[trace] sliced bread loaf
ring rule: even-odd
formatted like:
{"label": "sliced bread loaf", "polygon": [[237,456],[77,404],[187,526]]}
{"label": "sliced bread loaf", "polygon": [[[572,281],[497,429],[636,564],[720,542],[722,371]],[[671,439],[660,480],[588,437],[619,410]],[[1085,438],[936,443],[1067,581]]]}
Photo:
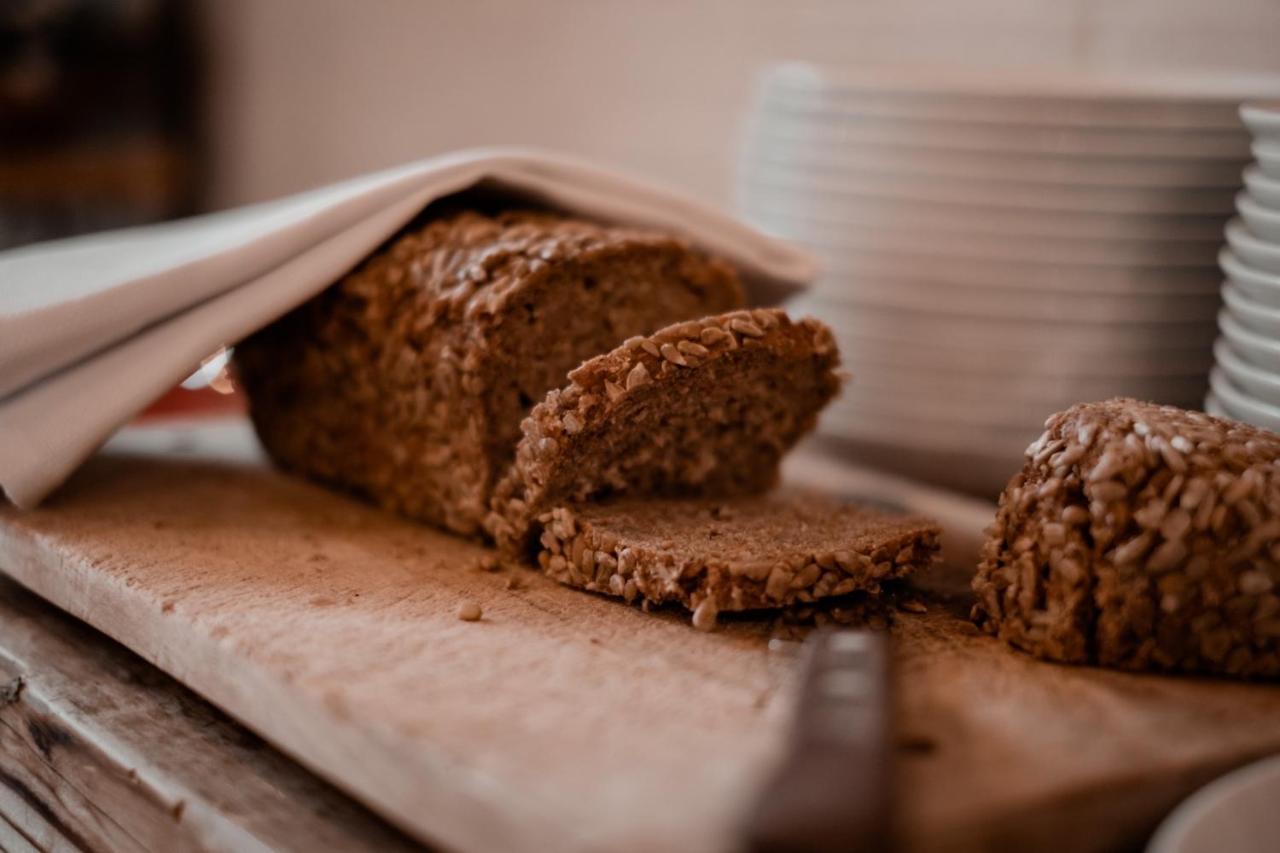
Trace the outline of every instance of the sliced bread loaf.
{"label": "sliced bread loaf", "polygon": [[817,414],[839,389],[838,352],[829,328],[813,320],[793,321],[776,308],[731,313],[673,325],[650,336],[632,338],[613,351],[593,358],[570,373],[567,387],[550,393],[523,423],[523,433],[511,471],[497,486],[487,527],[499,545],[510,552],[529,555],[538,519],[550,510],[627,494],[642,497],[669,495],[738,495],[764,491],[776,482],[780,457],[815,424]]}
{"label": "sliced bread loaf", "polygon": [[395,511],[466,535],[479,534],[494,483],[511,464],[523,417],[551,390],[562,386],[570,369],[632,337],[682,320],[741,307],[744,298],[737,276],[726,263],[702,256],[678,238],[646,231],[610,227],[548,213],[508,212],[493,216],[464,212],[437,219],[396,239],[322,294],[237,346],[236,361],[256,428],[269,453],[282,466],[363,494]]}

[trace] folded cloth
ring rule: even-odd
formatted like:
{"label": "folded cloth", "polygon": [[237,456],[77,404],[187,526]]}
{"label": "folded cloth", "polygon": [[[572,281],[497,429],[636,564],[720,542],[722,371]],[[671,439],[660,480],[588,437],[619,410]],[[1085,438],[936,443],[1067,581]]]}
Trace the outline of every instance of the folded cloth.
{"label": "folded cloth", "polygon": [[817,268],[807,256],[679,193],[562,156],[524,149],[480,149],[432,158],[279,200],[158,225],[73,238],[0,253],[0,488],[18,507],[34,507],[124,423],[195,369],[203,358],[257,330],[331,284],[435,200],[479,185],[504,190],[592,219],[671,231],[738,266],[753,302],[774,302],[811,280]]}

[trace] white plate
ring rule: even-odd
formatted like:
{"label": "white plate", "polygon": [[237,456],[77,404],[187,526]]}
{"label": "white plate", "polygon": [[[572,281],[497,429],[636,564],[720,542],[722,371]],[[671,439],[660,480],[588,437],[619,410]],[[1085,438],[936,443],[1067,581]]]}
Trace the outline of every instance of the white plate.
{"label": "white plate", "polygon": [[1261,239],[1274,243],[1280,243],[1280,211],[1270,209],[1258,203],[1245,191],[1236,196],[1236,206],[1241,218],[1250,232]]}
{"label": "white plate", "polygon": [[932,484],[951,491],[979,495],[988,500],[994,499],[1006,485],[1012,475],[1022,467],[1024,447],[992,454],[979,452],[972,448],[946,451],[923,447],[909,447],[900,442],[889,443],[871,438],[859,437],[854,431],[837,429],[828,432],[820,424],[815,442],[830,452],[855,461],[862,467],[891,472],[918,482]]}
{"label": "white plate", "polygon": [[1227,240],[1236,257],[1244,264],[1262,272],[1280,273],[1280,246],[1251,234],[1239,219],[1233,219],[1227,225],[1225,231]]}
{"label": "white plate", "polygon": [[1280,309],[1252,299],[1235,285],[1227,282],[1222,289],[1222,295],[1228,311],[1234,319],[1246,328],[1280,342]]}
{"label": "white plate", "polygon": [[835,172],[875,170],[891,174],[912,174],[997,181],[1030,181],[1053,184],[1136,187],[1218,187],[1239,185],[1241,169],[1249,162],[1246,158],[1169,160],[1132,158],[1088,159],[1051,154],[963,151],[903,146],[861,145],[838,148],[821,145],[812,146],[760,138],[753,140],[744,155],[744,162],[760,167],[784,167]]}
{"label": "white plate", "polygon": [[1235,130],[1240,126],[1233,103],[1199,104],[1197,109],[1177,109],[1181,105],[1174,103],[1164,105],[1082,100],[1067,101],[1043,97],[995,99],[973,94],[920,94],[906,95],[882,92],[834,93],[766,86],[759,91],[758,101],[764,108],[776,110],[788,108],[861,119],[940,122],[996,128],[1066,130],[1086,128],[1157,134]]}
{"label": "white plate", "polygon": [[750,218],[769,232],[788,239],[802,241],[824,254],[866,250],[894,251],[912,254],[997,261],[1025,262],[1067,266],[1089,265],[1116,266],[1170,266],[1210,267],[1215,263],[1219,242],[1204,241],[1122,240],[1040,238],[992,235],[964,235],[918,227],[869,226],[865,227],[834,226],[761,213]]}
{"label": "white plate", "polygon": [[1259,167],[1264,174],[1273,179],[1280,179],[1280,142],[1274,142],[1262,139],[1251,146],[1251,152]]}
{"label": "white plate", "polygon": [[994,70],[936,66],[835,68],[790,61],[773,66],[761,75],[760,88],[767,93],[819,95],[842,102],[860,103],[877,98],[896,111],[911,109],[913,114],[941,110],[977,121],[1037,121],[1055,124],[1114,124],[1182,128],[1212,122],[1228,127],[1234,126],[1236,104],[1248,99],[1271,96],[1280,89],[1280,82],[1272,75],[1084,72],[1043,69]]}
{"label": "white plate", "polygon": [[995,343],[979,349],[951,346],[932,341],[907,340],[882,332],[854,335],[837,328],[835,332],[845,361],[856,369],[859,364],[894,364],[917,370],[927,370],[945,376],[986,373],[1044,377],[1048,380],[1113,377],[1153,378],[1158,377],[1183,377],[1195,374],[1206,375],[1213,362],[1210,346],[1202,346],[1144,352],[1125,353],[1122,357],[1097,358],[1072,354],[1068,359],[1041,346],[1034,349],[1014,349]]}
{"label": "white plate", "polygon": [[1092,400],[1123,396],[1143,397],[1153,399],[1191,399],[1203,394],[1208,370],[1207,361],[1203,370],[1168,376],[1117,373],[1113,375],[1044,375],[1012,365],[1001,371],[943,371],[903,364],[887,353],[881,356],[871,355],[845,359],[845,368],[852,372],[854,385],[876,390],[909,392],[917,394],[950,395],[993,401],[1005,399],[1046,407],[1062,400]]}
{"label": "white plate", "polygon": [[1256,165],[1250,165],[1243,171],[1243,179],[1248,192],[1251,198],[1261,205],[1276,210],[1280,210],[1280,179],[1271,177],[1262,172]]}
{"label": "white plate", "polygon": [[891,278],[909,278],[946,283],[1032,290],[1050,290],[1085,293],[1151,293],[1168,292],[1188,294],[1212,293],[1221,282],[1221,273],[1216,266],[1109,264],[1060,264],[1005,259],[953,256],[915,252],[880,246],[869,246],[859,249],[837,249],[793,236],[792,241],[810,250],[821,258],[830,278],[855,281],[864,276],[881,276]]}
{"label": "white plate", "polygon": [[1280,810],[1275,806],[1280,800],[1280,756],[1273,756],[1229,773],[1196,792],[1177,807],[1161,824],[1149,843],[1146,853],[1274,853],[1280,833]]}
{"label": "white plate", "polygon": [[855,173],[804,174],[757,168],[741,176],[741,184],[748,187],[760,186],[781,192],[801,193],[826,197],[866,196],[940,203],[956,203],[1017,209],[1139,214],[1156,213],[1187,215],[1227,215],[1233,211],[1237,184],[1211,189],[1179,189],[1103,186],[1080,186],[1027,182],[1004,182],[883,173],[873,169]]}
{"label": "white plate", "polygon": [[1245,264],[1229,249],[1223,249],[1219,254],[1219,265],[1232,283],[1254,300],[1272,307],[1280,307],[1280,275],[1273,275],[1253,269]]}
{"label": "white plate", "polygon": [[1211,391],[1206,396],[1204,402],[1204,411],[1212,416],[1225,419],[1232,420],[1223,408]]}
{"label": "white plate", "polygon": [[956,122],[842,116],[798,109],[777,109],[763,103],[752,127],[752,134],[764,138],[830,145],[839,148],[861,144],[894,145],[951,150],[1051,154],[1088,158],[1181,158],[1246,159],[1250,156],[1249,137],[1243,127],[1236,130],[1185,131],[1178,133],[1152,133],[1139,130],[1091,127],[1048,127],[968,124]]}
{"label": "white plate", "polygon": [[873,212],[878,216],[894,213],[912,225],[911,213],[922,212],[925,218],[937,220],[944,228],[979,233],[1027,233],[1059,238],[1166,239],[1221,240],[1225,225],[1235,209],[1217,213],[1183,213],[1172,211],[1075,210],[1008,206],[954,195],[950,198],[906,197],[881,191],[849,191],[827,192],[808,187],[743,178],[734,185],[740,206],[806,217],[840,220]]}
{"label": "white plate", "polygon": [[[931,364],[924,353],[928,353],[934,365],[957,353],[977,370],[1009,370],[1009,365],[1022,364],[1028,370],[1042,370],[1054,362],[1067,362],[1076,368],[1055,370],[1055,375],[1110,375],[1124,372],[1114,365],[1143,374],[1159,374],[1151,365],[1165,358],[1172,361],[1165,375],[1203,369],[1212,361],[1211,350],[1215,333],[1211,324],[1201,325],[1170,335],[1168,326],[1159,330],[1143,329],[1141,333],[1112,334],[1078,325],[1056,328],[1049,324],[1026,325],[1018,332],[1010,332],[1006,325],[966,323],[950,319],[940,320],[926,315],[918,319],[867,309],[851,314],[824,317],[841,343],[851,342],[850,350],[877,353],[910,350],[928,341],[927,348],[913,358],[913,364]],[[1090,368],[1081,365],[1088,361],[1102,362]]]}
{"label": "white plate", "polygon": [[1047,415],[1054,411],[1069,407],[1076,399],[1058,399],[1040,403],[1036,401],[1006,400],[993,401],[953,394],[944,396],[884,391],[854,384],[844,389],[840,398],[844,405],[859,415],[884,419],[901,418],[915,422],[926,421],[976,427],[993,427],[998,429],[1021,430],[1042,422]]}
{"label": "white plate", "polygon": [[902,378],[902,374],[878,376],[874,368],[866,367],[856,372],[854,380],[845,386],[840,399],[859,412],[882,416],[902,416],[980,426],[1020,429],[1043,422],[1046,415],[1069,407],[1083,400],[1106,399],[1121,396],[1135,396],[1181,406],[1195,405],[1205,392],[1205,380],[1201,377],[1175,394],[1154,394],[1147,388],[1116,381],[1090,394],[1070,389],[1055,395],[1038,390],[1034,397],[1021,397],[1000,386],[987,388],[980,394],[968,393],[969,387],[939,388],[935,385],[914,385],[904,381],[894,385],[889,379]]}
{"label": "white plate", "polygon": [[1200,346],[1207,353],[1216,335],[1212,320],[1190,323],[1104,325],[1052,321],[1011,320],[958,315],[941,316],[931,311],[877,307],[834,302],[814,293],[800,296],[791,305],[794,312],[815,316],[846,336],[891,337],[905,341],[927,341],[945,346],[977,350],[994,347],[1001,349],[1031,350],[1042,348],[1063,357],[1121,357],[1134,353],[1149,353]]}
{"label": "white plate", "polygon": [[1239,324],[1225,309],[1219,313],[1218,321],[1220,330],[1236,354],[1249,363],[1255,366],[1271,372],[1280,372],[1280,342],[1269,337],[1250,330]]}
{"label": "white plate", "polygon": [[1221,244],[1225,216],[1125,214],[1060,211],[1012,211],[1007,209],[969,204],[934,204],[910,201],[870,198],[842,198],[839,203],[806,195],[751,189],[739,185],[739,209],[750,212],[843,226],[921,227],[961,234],[1043,237],[1063,239],[1189,240]]}
{"label": "white plate", "polygon": [[1026,446],[1042,432],[1044,419],[1050,412],[1023,427],[1006,427],[987,425],[970,425],[947,420],[944,416],[937,418],[914,417],[903,414],[889,414],[860,410],[855,406],[836,400],[827,407],[820,421],[819,430],[829,435],[836,435],[844,438],[880,441],[903,447],[950,451],[963,450],[994,456],[1020,457]]}
{"label": "white plate", "polygon": [[1210,373],[1210,385],[1213,394],[1223,409],[1236,419],[1274,431],[1280,431],[1280,406],[1275,406],[1254,398],[1234,385],[1219,368]]}
{"label": "white plate", "polygon": [[1255,398],[1276,405],[1280,405],[1280,374],[1273,373],[1249,363],[1236,355],[1226,338],[1222,338],[1214,344],[1214,354],[1217,365],[1231,380],[1237,386]]}
{"label": "white plate", "polygon": [[1078,293],[1037,289],[987,287],[935,282],[909,278],[845,277],[829,271],[810,289],[814,295],[837,305],[866,305],[929,311],[945,316],[980,317],[1003,320],[1057,321],[1109,325],[1136,323],[1170,323],[1213,322],[1222,300],[1217,289],[1191,294],[1163,293],[1136,295],[1121,293],[1096,293],[1084,298]]}
{"label": "white plate", "polygon": [[1245,103],[1240,109],[1240,117],[1255,139],[1280,142],[1280,102],[1270,101],[1266,102]]}
{"label": "white plate", "polygon": [[1216,293],[1223,274],[1216,268],[1176,268],[1101,266],[1065,266],[1039,264],[940,258],[882,251],[864,251],[855,253],[829,254],[822,259],[830,281],[856,281],[865,278],[912,279],[962,287],[970,285],[1003,289],[1022,288],[1028,292],[1049,291],[1078,293],[1083,300],[1097,293],[1141,295],[1165,292],[1190,295]]}

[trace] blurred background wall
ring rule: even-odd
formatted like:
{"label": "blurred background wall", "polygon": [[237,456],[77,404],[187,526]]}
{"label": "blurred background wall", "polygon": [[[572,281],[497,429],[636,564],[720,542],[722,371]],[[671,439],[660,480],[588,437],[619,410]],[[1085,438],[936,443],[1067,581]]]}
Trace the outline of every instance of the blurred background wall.
{"label": "blurred background wall", "polygon": [[1280,71],[1280,0],[648,0],[132,0],[1,0],[0,5],[0,247],[267,198],[361,172],[465,146],[509,143],[543,145],[619,165],[684,187],[712,202],[730,204],[737,148],[758,70],[774,60],[808,60],[835,66],[868,63],[1077,68]]}
{"label": "blurred background wall", "polygon": [[827,63],[933,63],[1010,66],[1280,70],[1280,0],[648,0],[204,0],[199,14],[208,41],[210,161],[208,203],[219,206],[264,198],[342,176],[462,146],[495,143],[530,143],[575,152],[683,185],[704,198],[727,204],[731,196],[734,151],[757,68],[775,59],[804,59]]}

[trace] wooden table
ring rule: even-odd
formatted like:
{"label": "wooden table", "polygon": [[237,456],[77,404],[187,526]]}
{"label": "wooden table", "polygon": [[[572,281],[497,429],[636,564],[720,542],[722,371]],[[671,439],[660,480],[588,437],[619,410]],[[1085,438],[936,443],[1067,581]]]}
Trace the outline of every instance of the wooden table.
{"label": "wooden table", "polygon": [[[696,633],[679,614],[646,614],[612,600],[569,590],[529,570],[478,571],[481,549],[220,451],[193,459],[190,447],[163,454],[109,453],[92,462],[43,508],[26,514],[0,508],[0,565],[24,586],[96,626],[217,704],[305,765],[418,839],[464,850],[732,850],[744,810],[780,754],[790,696],[788,660],[769,651],[769,622],[732,621],[713,634]],[[899,837],[908,850],[1102,851],[1135,847],[1181,798],[1225,770],[1280,749],[1280,687],[1218,680],[1148,676],[1040,663],[978,633],[966,619],[969,601],[963,582],[976,530],[953,530],[947,544],[962,574],[941,573],[919,590],[928,612],[896,614],[893,627],[898,755]],[[383,849],[402,838],[269,752],[262,761],[296,781],[276,784],[240,751],[214,759],[179,783],[146,782],[151,848],[167,849],[165,811],[201,828],[193,847],[248,822],[269,846],[286,846],[315,832],[350,850],[356,838]],[[117,760],[116,767],[180,766],[182,753],[159,729],[143,727]],[[20,725],[33,790],[60,741]],[[840,488],[929,503],[910,489],[846,477],[825,466]],[[271,790],[304,790],[288,812],[254,811]],[[101,668],[87,663],[58,682],[92,689]],[[980,526],[989,511],[937,501],[935,507]],[[17,635],[47,621],[48,610],[0,622]],[[464,599],[481,603],[485,619],[461,623],[454,613]],[[18,693],[18,711],[41,699],[34,673]],[[86,727],[105,714],[68,697]],[[115,753],[89,738],[85,754]],[[74,655],[50,652],[43,659],[73,661]],[[62,649],[95,644],[65,638]]]}
{"label": "wooden table", "polygon": [[0,849],[11,851],[338,850],[361,851],[406,851],[423,849],[364,808],[304,770],[185,687],[112,640],[45,603],[9,579],[0,577]]}

